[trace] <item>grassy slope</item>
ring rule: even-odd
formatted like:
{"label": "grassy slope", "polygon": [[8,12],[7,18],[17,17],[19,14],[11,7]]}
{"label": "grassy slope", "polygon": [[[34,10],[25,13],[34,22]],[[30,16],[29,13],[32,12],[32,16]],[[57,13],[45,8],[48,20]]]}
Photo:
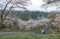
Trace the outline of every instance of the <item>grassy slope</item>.
{"label": "grassy slope", "polygon": [[60,35],[52,34],[38,34],[26,33],[22,33],[22,34],[10,35],[4,35],[0,36],[0,39],[60,39]]}

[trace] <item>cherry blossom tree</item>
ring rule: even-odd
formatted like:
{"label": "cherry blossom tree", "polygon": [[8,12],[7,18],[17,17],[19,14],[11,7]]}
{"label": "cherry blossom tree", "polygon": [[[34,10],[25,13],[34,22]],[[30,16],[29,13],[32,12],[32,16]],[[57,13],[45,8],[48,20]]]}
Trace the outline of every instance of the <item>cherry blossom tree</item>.
{"label": "cherry blossom tree", "polygon": [[[2,10],[2,11],[0,15],[0,27],[4,26],[3,25],[3,22],[6,18],[9,13],[10,13],[12,9],[17,8],[21,8],[25,10],[27,10],[25,6],[29,5],[30,4],[30,0],[2,0],[4,1],[3,4],[0,5],[0,7]],[[6,11],[7,10],[9,11]]]}

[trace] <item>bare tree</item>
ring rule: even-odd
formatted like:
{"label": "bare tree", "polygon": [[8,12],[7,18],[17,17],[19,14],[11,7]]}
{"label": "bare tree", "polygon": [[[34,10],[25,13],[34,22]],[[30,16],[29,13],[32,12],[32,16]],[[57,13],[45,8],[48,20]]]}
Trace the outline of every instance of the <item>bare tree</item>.
{"label": "bare tree", "polygon": [[[3,6],[5,7],[1,7],[4,5],[0,5],[0,8],[3,8],[1,13],[0,20],[0,27],[4,26],[3,25],[3,22],[6,18],[10,11],[14,8],[21,8],[25,10],[28,10],[24,7],[30,4],[29,3],[30,0],[3,0],[7,3]],[[6,12],[5,12],[7,9],[9,10]],[[10,3],[11,6],[9,6]],[[3,4],[4,4],[4,3],[3,2]],[[10,8],[8,8],[8,7],[9,7]]]}

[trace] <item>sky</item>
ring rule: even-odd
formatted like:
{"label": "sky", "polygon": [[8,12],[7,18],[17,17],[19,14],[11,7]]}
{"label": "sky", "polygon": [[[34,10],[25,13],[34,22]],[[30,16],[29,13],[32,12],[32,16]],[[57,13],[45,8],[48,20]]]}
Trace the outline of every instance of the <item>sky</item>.
{"label": "sky", "polygon": [[53,5],[48,8],[47,9],[47,10],[43,7],[41,7],[43,3],[44,4],[43,0],[30,0],[32,1],[32,5],[29,6],[28,9],[31,10],[43,11],[54,11],[56,10],[56,7],[54,6]]}
{"label": "sky", "polygon": [[[56,7],[54,6],[52,6],[49,8],[47,10],[42,7],[41,8],[42,4],[44,4],[43,0],[31,0],[32,4],[28,6],[27,7],[28,10],[33,11],[51,11],[56,10]],[[1,2],[4,0],[0,0],[0,3],[4,4]],[[20,10],[18,9],[16,8],[16,10]]]}
{"label": "sky", "polygon": [[32,1],[32,5],[31,5],[28,7],[26,7],[30,10],[36,10],[39,11],[44,9],[41,9],[41,5],[44,3],[42,1],[44,0],[30,0]]}

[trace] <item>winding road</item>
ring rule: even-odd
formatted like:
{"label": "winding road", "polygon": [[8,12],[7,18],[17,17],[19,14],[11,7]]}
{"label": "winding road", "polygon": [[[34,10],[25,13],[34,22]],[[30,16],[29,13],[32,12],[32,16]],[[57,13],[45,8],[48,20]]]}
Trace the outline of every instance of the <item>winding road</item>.
{"label": "winding road", "polygon": [[[49,33],[50,29],[51,31],[51,27],[50,23],[46,23],[46,27],[44,29],[33,32],[31,33],[43,34]],[[21,31],[16,32],[12,31],[13,32],[2,32],[1,30],[0,35],[7,34],[17,34],[24,33],[28,33],[26,32],[19,32]],[[27,32],[30,33],[32,32]]]}
{"label": "winding road", "polygon": [[44,29],[36,31],[35,33],[44,34],[46,34],[50,32],[51,28],[51,24],[50,23],[46,23],[46,27]]}

